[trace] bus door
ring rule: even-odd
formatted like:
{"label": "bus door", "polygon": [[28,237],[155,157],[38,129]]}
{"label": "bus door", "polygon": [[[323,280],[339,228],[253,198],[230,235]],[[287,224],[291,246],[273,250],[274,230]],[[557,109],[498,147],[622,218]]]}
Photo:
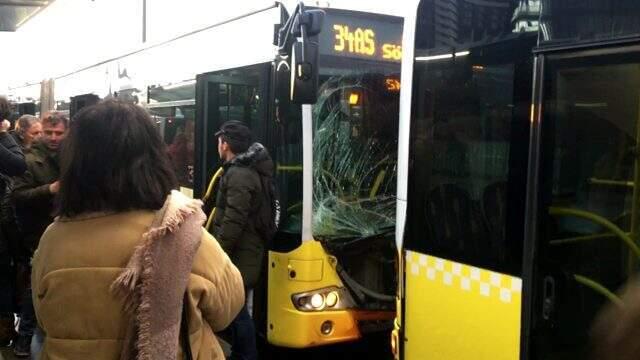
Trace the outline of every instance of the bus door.
{"label": "bus door", "polygon": [[[415,40],[407,196],[407,215],[404,236],[404,294],[401,347],[405,359],[491,359],[514,360],[520,358],[520,339],[522,292],[522,263],[523,235],[533,60],[532,50],[537,40],[537,33],[514,34],[510,22],[514,9],[511,5],[497,8],[485,3],[458,9],[460,17],[484,19],[469,28],[461,29],[457,37],[449,36],[448,13],[441,11],[438,1],[422,0],[418,9]],[[496,25],[483,30],[485,23]]]}
{"label": "bus door", "polygon": [[[196,82],[196,158],[194,186],[196,198],[204,198],[208,190],[209,197],[205,202],[205,210],[209,218],[215,199],[215,186],[210,187],[212,179],[222,164],[217,151],[217,140],[215,133],[225,121],[236,120],[244,122],[252,131],[254,137],[253,141],[260,142],[271,151],[270,138],[267,124],[269,117],[269,86],[271,67],[269,62],[249,66],[224,70],[198,75]],[[256,324],[265,324],[266,310],[266,282],[262,280],[254,292],[253,313]],[[258,326],[259,330],[264,331],[264,326]],[[259,285],[265,282],[264,288]]]}
{"label": "bus door", "polygon": [[638,241],[640,226],[640,85],[640,47],[631,47],[559,53],[538,56],[539,67],[544,69],[538,89],[540,112],[534,126],[542,134],[537,142],[540,161],[537,165],[537,183],[532,191],[538,203],[528,218],[532,248],[527,248],[525,264],[534,268],[533,280],[525,289],[525,294],[532,292],[531,301],[524,325],[530,327],[529,349],[530,359],[588,359],[590,330],[598,312],[607,306],[616,306],[620,301],[616,293],[631,275],[637,273],[640,255]]}
{"label": "bus door", "polygon": [[215,134],[223,123],[230,120],[236,120],[244,122],[253,132],[254,140],[267,145],[266,123],[268,112],[267,90],[271,67],[269,63],[254,65],[197,75],[196,87],[196,163],[194,187],[196,198],[202,198],[213,175],[222,164],[219,159]]}

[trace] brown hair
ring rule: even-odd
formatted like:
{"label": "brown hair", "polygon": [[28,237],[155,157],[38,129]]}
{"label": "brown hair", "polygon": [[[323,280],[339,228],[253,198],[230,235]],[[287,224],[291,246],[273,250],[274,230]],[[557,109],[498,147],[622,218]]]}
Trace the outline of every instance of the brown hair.
{"label": "brown hair", "polygon": [[65,216],[73,216],[84,212],[113,211],[118,212],[139,209],[147,209],[152,210],[161,208],[166,198],[177,185],[177,180],[168,158],[166,147],[147,112],[138,106],[118,100],[106,100],[95,105],[84,108],[75,116],[61,154],[61,186],[58,202],[58,213]]}
{"label": "brown hair", "polygon": [[42,125],[51,124],[49,125],[55,126],[59,123],[63,123],[65,127],[65,129],[68,128],[69,121],[66,115],[65,116],[62,112],[56,111],[51,111],[46,113],[45,113],[42,119]]}

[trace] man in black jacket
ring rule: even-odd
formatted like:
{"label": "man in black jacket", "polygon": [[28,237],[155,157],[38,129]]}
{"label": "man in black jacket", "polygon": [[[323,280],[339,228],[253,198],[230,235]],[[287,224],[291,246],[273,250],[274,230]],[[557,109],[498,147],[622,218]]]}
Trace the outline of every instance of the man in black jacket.
{"label": "man in black jacket", "polygon": [[[43,134],[42,140],[34,145],[26,155],[27,169],[23,175],[14,178],[14,187],[12,196],[15,206],[17,220],[23,237],[23,243],[20,262],[28,265],[42,235],[48,226],[53,221],[54,197],[59,190],[59,183],[58,179],[60,174],[58,155],[61,144],[67,133],[68,119],[63,114],[56,112],[46,113],[42,120]],[[26,357],[30,355],[29,351],[32,337],[36,325],[35,316],[31,299],[30,285],[21,304],[21,318],[18,337],[14,350],[15,355],[19,357]]]}
{"label": "man in black jacket", "polygon": [[[0,231],[0,346],[4,346],[9,345],[16,335],[14,328],[14,318],[13,314],[14,308],[14,299],[15,281],[12,255],[7,234]],[[7,189],[6,177],[20,175],[25,171],[26,167],[25,159],[20,147],[8,133],[9,127],[9,121],[5,120],[11,115],[9,104],[6,98],[0,96],[0,194],[3,194]]]}
{"label": "man in black jacket", "polygon": [[[216,134],[218,138],[218,152],[223,163],[224,173],[217,192],[215,214],[213,220],[213,234],[242,274],[246,294],[251,294],[251,290],[255,288],[261,270],[265,249],[265,237],[257,223],[258,213],[262,208],[264,200],[261,176],[272,177],[274,164],[266,149],[259,143],[252,143],[252,133],[241,121],[226,121]],[[231,359],[256,360],[257,356],[254,324],[246,304],[230,326],[233,338]]]}

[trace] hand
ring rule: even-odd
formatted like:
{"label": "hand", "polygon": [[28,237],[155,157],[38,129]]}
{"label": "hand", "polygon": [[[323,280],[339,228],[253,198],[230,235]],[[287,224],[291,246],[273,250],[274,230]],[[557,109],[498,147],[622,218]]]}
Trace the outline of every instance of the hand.
{"label": "hand", "polygon": [[51,194],[56,194],[58,193],[60,189],[60,185],[59,180],[52,183],[49,186],[49,190]]}
{"label": "hand", "polygon": [[6,132],[10,129],[11,125],[11,124],[8,120],[4,119],[0,124],[0,132]]}

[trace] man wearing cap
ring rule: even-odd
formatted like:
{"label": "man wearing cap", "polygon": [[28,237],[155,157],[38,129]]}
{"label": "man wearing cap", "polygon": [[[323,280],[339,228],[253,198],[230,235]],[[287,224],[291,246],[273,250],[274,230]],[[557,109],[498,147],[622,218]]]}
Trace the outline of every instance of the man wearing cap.
{"label": "man wearing cap", "polygon": [[[261,193],[263,191],[261,177],[273,177],[273,162],[267,150],[259,143],[252,143],[252,133],[241,121],[226,121],[216,134],[218,142],[218,152],[223,164],[223,174],[218,187],[213,218],[210,230],[241,272],[243,278],[246,294],[250,294],[255,287],[260,274],[265,251],[265,234],[262,234],[256,220],[257,214],[265,200]],[[230,326],[232,337],[232,350],[231,359],[253,360],[257,358],[255,327],[246,304]]]}

